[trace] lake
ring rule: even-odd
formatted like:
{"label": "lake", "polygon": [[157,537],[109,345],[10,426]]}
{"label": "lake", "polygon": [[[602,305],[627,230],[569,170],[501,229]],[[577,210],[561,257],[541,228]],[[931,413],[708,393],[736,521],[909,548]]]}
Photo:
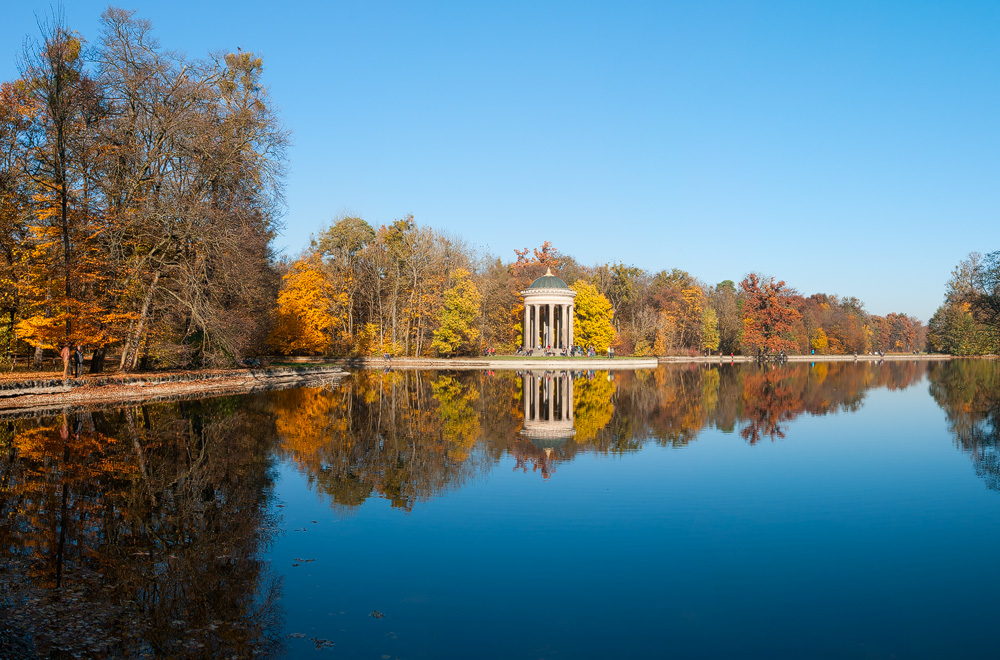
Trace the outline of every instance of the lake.
{"label": "lake", "polygon": [[915,361],[668,365],[645,371],[515,372],[358,371],[336,385],[98,410],[69,410],[57,416],[0,419],[0,657],[105,658],[524,658],[949,658],[993,656],[1000,582],[1000,364],[990,360]]}

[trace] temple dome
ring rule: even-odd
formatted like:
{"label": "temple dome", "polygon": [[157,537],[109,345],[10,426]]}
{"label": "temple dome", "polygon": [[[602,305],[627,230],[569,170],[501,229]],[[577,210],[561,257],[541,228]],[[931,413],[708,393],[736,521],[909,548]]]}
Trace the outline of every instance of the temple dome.
{"label": "temple dome", "polygon": [[527,288],[530,289],[569,289],[568,285],[560,278],[552,274],[550,268],[547,268],[546,274],[538,278]]}

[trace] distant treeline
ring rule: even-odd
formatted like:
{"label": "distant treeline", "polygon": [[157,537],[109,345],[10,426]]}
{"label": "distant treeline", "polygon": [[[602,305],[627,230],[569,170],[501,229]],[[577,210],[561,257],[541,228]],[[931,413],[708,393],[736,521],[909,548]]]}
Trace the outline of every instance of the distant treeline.
{"label": "distant treeline", "polygon": [[585,267],[547,242],[535,250],[517,250],[512,261],[480,255],[461,240],[404,218],[376,229],[360,218],[342,218],[317,233],[310,247],[295,259],[277,260],[271,243],[279,230],[287,139],[262,82],[262,59],[242,51],[195,61],[159,47],[148,24],[126,11],[110,8],[102,16],[102,32],[92,45],[57,19],[26,46],[18,79],[0,85],[0,350],[4,356],[33,354],[36,361],[67,342],[93,350],[92,371],[101,371],[107,354],[116,354],[118,367],[227,365],[259,353],[330,355],[454,355],[514,351],[521,343],[522,291],[549,267],[576,291],[575,343],[601,351],[613,345],[618,355],[784,352],[815,354],[922,350],[926,331],[919,321],[901,312],[883,317],[867,313],[859,299],[822,294],[802,296],[782,282],[755,274],[710,285],[679,269],[650,272],[620,262]]}
{"label": "distant treeline", "polygon": [[828,354],[881,351],[910,352],[923,349],[927,330],[919,320],[900,312],[882,316],[867,313],[861,300],[824,294],[800,295],[781,281],[750,273],[738,285],[730,279],[710,286],[678,268],[654,273],[620,263],[586,267],[546,242],[536,249],[515,250],[516,258],[506,263],[496,257],[480,257],[461,240],[415,224],[412,216],[375,229],[360,218],[346,217],[319,233],[307,250],[284,268],[275,329],[270,338],[273,351],[290,354],[425,355],[474,354],[486,348],[509,353],[521,345],[522,291],[549,268],[576,291],[575,339],[578,345],[602,351],[612,344],[619,355],[684,355],[711,352],[755,354],[759,351]]}

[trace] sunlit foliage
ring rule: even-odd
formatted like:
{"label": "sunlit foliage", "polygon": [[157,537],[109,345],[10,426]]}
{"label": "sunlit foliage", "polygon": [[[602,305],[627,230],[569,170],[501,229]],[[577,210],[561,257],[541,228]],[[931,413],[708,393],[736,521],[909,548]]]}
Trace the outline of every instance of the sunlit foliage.
{"label": "sunlit foliage", "polygon": [[581,280],[570,286],[577,294],[574,300],[575,311],[574,318],[574,340],[577,345],[587,348],[592,347],[599,353],[606,351],[614,339],[613,312],[610,302],[592,284]]}

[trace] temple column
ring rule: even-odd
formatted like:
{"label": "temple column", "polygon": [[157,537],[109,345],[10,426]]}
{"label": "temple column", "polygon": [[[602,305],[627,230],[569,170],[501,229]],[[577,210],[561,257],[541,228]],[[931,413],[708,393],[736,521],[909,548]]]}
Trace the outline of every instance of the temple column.
{"label": "temple column", "polygon": [[570,303],[569,308],[569,336],[568,341],[571,346],[575,345],[574,336],[574,321],[575,305]]}
{"label": "temple column", "polygon": [[536,348],[542,347],[542,336],[544,326],[542,316],[542,305],[535,305],[536,313],[536,333],[534,336],[536,343]]}
{"label": "temple column", "polygon": [[530,330],[530,322],[529,315],[530,317],[529,306],[525,303],[523,313],[522,348],[526,351],[529,347],[528,339]]}
{"label": "temple column", "polygon": [[540,315],[538,305],[532,305],[533,314],[532,337],[532,343],[531,348],[534,349],[538,347],[538,338],[540,327]]}
{"label": "temple column", "polygon": [[569,349],[568,336],[568,305],[563,304],[562,309],[561,317],[562,321],[561,334],[562,347],[568,350]]}
{"label": "temple column", "polygon": [[549,331],[547,344],[551,346],[555,346],[556,339],[554,323],[555,317],[555,305],[549,302],[548,306]]}
{"label": "temple column", "polygon": [[550,304],[551,316],[551,321],[550,344],[554,350],[558,344],[558,319],[557,306],[554,304]]}

